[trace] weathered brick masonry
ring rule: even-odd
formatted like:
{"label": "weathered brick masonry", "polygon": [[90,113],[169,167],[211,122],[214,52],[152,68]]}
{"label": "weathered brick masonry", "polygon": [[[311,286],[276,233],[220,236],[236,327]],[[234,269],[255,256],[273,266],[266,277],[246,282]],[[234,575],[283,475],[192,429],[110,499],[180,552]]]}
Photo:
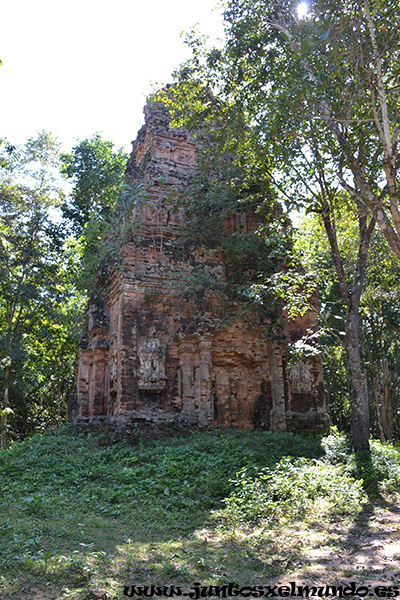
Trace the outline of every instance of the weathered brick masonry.
{"label": "weathered brick masonry", "polygon": [[[165,110],[158,103],[146,111],[146,123],[139,133],[127,166],[128,180],[146,184],[146,195],[143,203],[132,212],[132,233],[121,248],[122,262],[90,303],[87,335],[82,338],[79,348],[77,401],[70,407],[71,418],[78,424],[106,421],[123,426],[143,422],[165,425],[172,424],[284,430],[291,427],[310,428],[325,428],[326,418],[320,356],[306,359],[287,369],[287,343],[301,337],[307,329],[315,329],[317,316],[313,311],[281,328],[270,328],[257,312],[249,312],[246,302],[223,302],[219,293],[209,288],[192,295],[185,293],[191,277],[201,275],[223,283],[226,279],[226,259],[222,250],[199,247],[189,250],[182,244],[183,210],[177,213],[171,210],[170,195],[176,185],[183,185],[196,166],[196,147],[188,132],[181,128],[171,128]],[[240,226],[249,232],[258,226],[255,215],[241,215]],[[238,225],[234,217],[224,227],[233,229]]]}

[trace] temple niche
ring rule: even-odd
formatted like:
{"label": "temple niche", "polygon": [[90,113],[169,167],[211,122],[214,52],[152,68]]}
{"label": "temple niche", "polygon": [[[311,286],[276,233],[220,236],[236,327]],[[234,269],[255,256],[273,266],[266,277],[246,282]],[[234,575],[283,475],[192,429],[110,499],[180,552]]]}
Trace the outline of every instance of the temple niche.
{"label": "temple niche", "polygon": [[[317,314],[311,311],[294,321],[282,321],[280,326],[273,326],[267,317],[250,308],[249,303],[236,299],[224,300],[218,288],[228,281],[228,263],[222,247],[185,246],[182,233],[185,222],[184,209],[172,210],[173,191],[184,185],[197,168],[195,142],[185,129],[170,127],[168,114],[161,103],[154,103],[145,110],[146,121],[135,142],[127,167],[127,180],[133,188],[140,183],[145,191],[142,200],[130,211],[128,233],[120,249],[121,263],[99,281],[96,292],[89,302],[87,333],[82,337],[78,350],[78,386],[76,400],[70,404],[70,418],[79,426],[102,424],[125,428],[137,423],[147,423],[154,427],[187,426],[279,430],[296,429],[325,429],[327,424],[320,355],[304,358],[288,367],[288,345],[317,327]],[[226,230],[254,231],[260,223],[261,216],[253,212],[230,217],[224,224]],[[196,278],[200,281],[214,281],[222,285],[206,285],[188,294],[188,289]]]}

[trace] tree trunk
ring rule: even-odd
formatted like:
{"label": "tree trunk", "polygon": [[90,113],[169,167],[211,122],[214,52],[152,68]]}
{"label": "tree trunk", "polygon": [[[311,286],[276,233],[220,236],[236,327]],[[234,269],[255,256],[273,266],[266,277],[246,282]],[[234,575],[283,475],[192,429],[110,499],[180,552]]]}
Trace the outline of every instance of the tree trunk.
{"label": "tree trunk", "polygon": [[355,295],[349,308],[346,320],[346,338],[345,343],[347,356],[348,372],[351,398],[352,418],[352,436],[354,445],[357,449],[369,451],[369,413],[367,397],[361,368],[359,338],[359,300],[358,295]]}
{"label": "tree trunk", "polygon": [[352,437],[355,448],[361,450],[370,452],[369,441],[369,415],[367,395],[361,367],[359,337],[359,311],[361,294],[365,278],[369,245],[375,225],[374,218],[367,225],[366,209],[361,204],[357,203],[360,239],[354,280],[351,289],[348,285],[337,241],[335,223],[332,216],[327,202],[322,213],[323,221],[328,237],[338,277],[339,287],[346,306],[346,320],[345,329],[346,333],[345,344],[352,416]]}
{"label": "tree trunk", "polygon": [[378,407],[378,413],[379,425],[382,441],[390,441],[392,432],[392,395],[389,380],[388,360],[385,356],[382,360],[382,382],[379,386],[379,395],[377,399]]}
{"label": "tree trunk", "polygon": [[0,432],[0,447],[4,447],[8,442],[7,427],[7,419],[9,404],[9,381],[10,367],[8,364],[5,369],[4,378],[3,404],[1,413]]}
{"label": "tree trunk", "polygon": [[61,370],[60,363],[58,363],[57,366],[57,425],[59,425],[61,420]]}

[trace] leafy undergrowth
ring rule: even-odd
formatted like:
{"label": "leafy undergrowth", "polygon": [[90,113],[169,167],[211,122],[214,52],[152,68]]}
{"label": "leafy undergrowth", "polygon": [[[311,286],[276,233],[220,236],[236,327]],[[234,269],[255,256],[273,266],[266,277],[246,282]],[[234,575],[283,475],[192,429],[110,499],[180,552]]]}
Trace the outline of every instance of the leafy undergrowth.
{"label": "leafy undergrowth", "polygon": [[[136,447],[120,444],[110,447],[101,447],[97,436],[82,437],[70,435],[65,427],[32,438],[0,452],[0,535],[0,586],[4,599],[86,599],[92,589],[106,589],[110,598],[123,598],[123,587],[134,584],[180,585],[186,590],[195,582],[212,585],[234,582],[244,585],[255,585],[286,576],[304,560],[311,547],[325,535],[324,543],[345,545],[348,533],[368,501],[368,489],[359,477],[363,474],[376,483],[374,490],[392,499],[400,488],[400,463],[398,449],[374,442],[371,462],[351,454],[344,437],[336,434],[322,440],[314,435],[296,435],[289,433],[214,431],[152,441],[140,440]],[[329,527],[340,522],[342,535],[332,536]]]}

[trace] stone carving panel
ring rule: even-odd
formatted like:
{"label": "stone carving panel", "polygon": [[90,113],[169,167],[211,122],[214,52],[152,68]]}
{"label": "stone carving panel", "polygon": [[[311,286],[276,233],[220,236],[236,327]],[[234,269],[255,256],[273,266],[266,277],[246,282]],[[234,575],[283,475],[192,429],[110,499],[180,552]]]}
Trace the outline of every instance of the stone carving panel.
{"label": "stone carving panel", "polygon": [[311,364],[303,359],[300,359],[298,362],[291,366],[290,373],[290,377],[292,385],[292,393],[301,394],[308,394],[312,392],[312,381]]}
{"label": "stone carving panel", "polygon": [[166,389],[166,385],[167,379],[165,371],[165,361],[166,349],[159,338],[152,335],[139,341],[138,346],[138,354],[140,365],[138,376],[138,386],[140,390],[157,391],[162,391]]}

